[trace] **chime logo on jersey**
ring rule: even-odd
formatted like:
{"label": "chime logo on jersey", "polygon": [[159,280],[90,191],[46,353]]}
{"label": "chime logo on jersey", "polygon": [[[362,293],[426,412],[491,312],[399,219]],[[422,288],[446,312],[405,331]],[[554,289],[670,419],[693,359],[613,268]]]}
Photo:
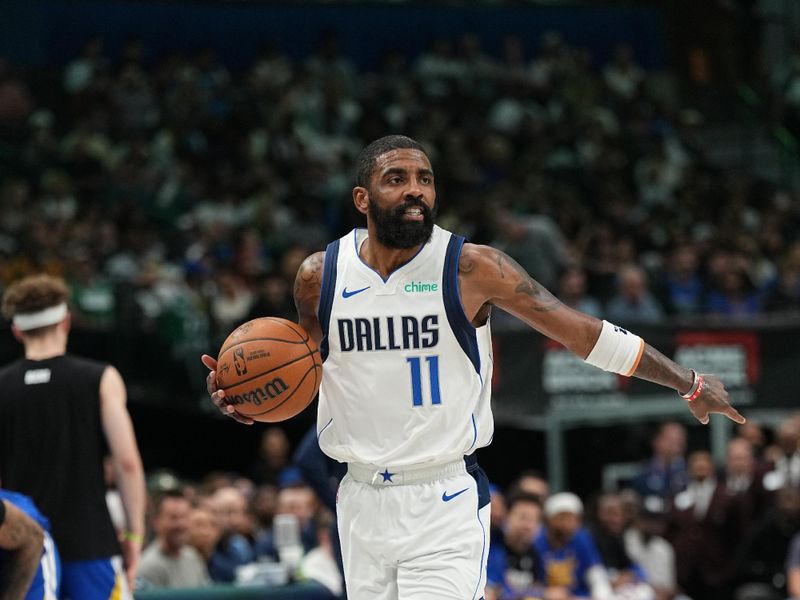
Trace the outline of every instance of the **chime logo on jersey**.
{"label": "chime logo on jersey", "polygon": [[337,319],[339,338],[342,352],[358,351],[403,350],[435,347],[439,342],[438,321],[438,315],[428,315],[421,318],[413,316],[385,317],[342,319]]}
{"label": "chime logo on jersey", "polygon": [[435,282],[418,282],[412,281],[405,284],[403,289],[407,293],[415,293],[436,292],[440,290],[439,283]]}

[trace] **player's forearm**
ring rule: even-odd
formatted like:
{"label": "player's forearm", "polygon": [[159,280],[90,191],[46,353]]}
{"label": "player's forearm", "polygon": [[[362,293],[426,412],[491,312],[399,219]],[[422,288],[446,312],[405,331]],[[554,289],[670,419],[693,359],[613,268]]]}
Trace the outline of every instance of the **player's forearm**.
{"label": "player's forearm", "polygon": [[691,370],[675,363],[650,345],[645,343],[644,351],[638,366],[633,375],[638,378],[653,382],[672,389],[680,393],[684,393],[691,388],[693,381],[693,375]]}
{"label": "player's forearm", "polygon": [[21,600],[25,597],[38,568],[42,553],[44,535],[42,529],[33,520],[27,519],[9,520],[5,523],[3,535],[4,547],[14,546],[15,550],[6,550],[6,557],[0,569],[0,600]]}
{"label": "player's forearm", "polygon": [[6,555],[7,560],[4,564],[0,574],[0,600],[24,600],[38,568],[42,549],[41,544],[37,548],[35,543],[15,551]]}
{"label": "player's forearm", "polygon": [[118,488],[126,516],[127,530],[137,536],[143,536],[145,531],[144,518],[146,503],[146,491],[142,464],[138,455],[114,460],[114,464]]}

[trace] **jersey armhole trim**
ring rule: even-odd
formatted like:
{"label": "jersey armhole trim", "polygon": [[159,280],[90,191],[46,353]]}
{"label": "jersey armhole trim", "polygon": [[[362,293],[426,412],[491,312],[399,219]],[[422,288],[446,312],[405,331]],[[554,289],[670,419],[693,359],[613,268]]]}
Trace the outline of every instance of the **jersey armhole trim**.
{"label": "jersey armhole trim", "polygon": [[461,302],[458,275],[458,268],[461,251],[465,240],[462,236],[452,234],[447,246],[443,270],[443,299],[448,322],[460,346],[472,363],[476,371],[480,376],[480,356],[476,330],[466,315]]}
{"label": "jersey armhole trim", "polygon": [[322,361],[326,360],[329,350],[328,339],[330,318],[336,285],[339,248],[340,239],[329,243],[326,249],[318,310],[318,319],[323,335],[323,337],[319,347]]}

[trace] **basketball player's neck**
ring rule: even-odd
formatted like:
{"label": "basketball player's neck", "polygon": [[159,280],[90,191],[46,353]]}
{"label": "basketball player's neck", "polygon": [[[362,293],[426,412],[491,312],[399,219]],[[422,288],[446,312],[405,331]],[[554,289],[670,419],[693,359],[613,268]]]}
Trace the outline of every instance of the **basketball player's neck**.
{"label": "basketball player's neck", "polygon": [[360,248],[359,253],[360,257],[371,267],[377,271],[384,279],[415,256],[419,251],[422,244],[406,249],[390,248],[383,245],[378,242],[376,236],[370,235],[363,243]]}
{"label": "basketball player's neck", "polygon": [[25,359],[39,361],[63,355],[66,353],[67,343],[67,336],[61,330],[57,329],[43,335],[34,337],[25,337],[24,341],[25,355]]}

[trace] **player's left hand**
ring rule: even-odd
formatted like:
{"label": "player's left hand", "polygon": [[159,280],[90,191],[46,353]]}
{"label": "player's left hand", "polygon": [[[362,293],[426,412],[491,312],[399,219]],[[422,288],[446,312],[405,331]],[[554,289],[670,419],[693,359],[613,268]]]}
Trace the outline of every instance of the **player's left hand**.
{"label": "player's left hand", "polygon": [[698,397],[694,400],[687,403],[690,410],[697,420],[704,425],[709,423],[709,414],[714,413],[722,414],[735,422],[741,424],[745,423],[746,419],[729,403],[729,395],[721,381],[716,375],[710,374],[702,374],[704,385],[703,389]]}
{"label": "player's left hand", "polygon": [[120,544],[123,560],[123,565],[125,572],[127,582],[130,590],[135,590],[135,581],[141,553],[142,541],[133,540],[128,537],[124,537],[120,540]]}
{"label": "player's left hand", "polygon": [[239,414],[232,405],[228,404],[225,398],[225,391],[217,388],[216,375],[217,360],[206,354],[201,355],[201,362],[210,370],[207,376],[206,382],[207,386],[207,390],[212,401],[222,414],[231,418],[242,424],[251,425],[254,423],[253,419]]}

